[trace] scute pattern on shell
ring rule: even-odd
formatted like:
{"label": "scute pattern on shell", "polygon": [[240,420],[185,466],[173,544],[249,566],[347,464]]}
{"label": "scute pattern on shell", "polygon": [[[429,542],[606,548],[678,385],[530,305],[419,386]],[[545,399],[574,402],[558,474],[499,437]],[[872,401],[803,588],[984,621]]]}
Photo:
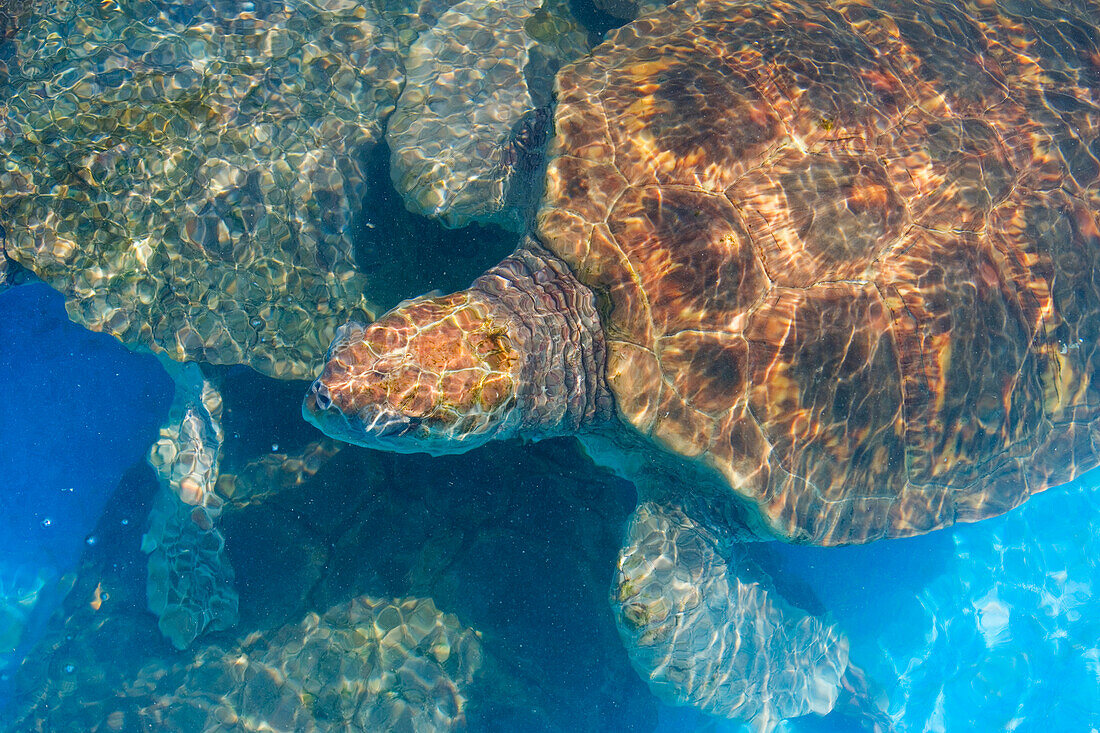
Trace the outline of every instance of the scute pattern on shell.
{"label": "scute pattern on shell", "polygon": [[380,136],[382,121],[392,110],[401,85],[395,41],[371,6],[351,0],[289,0],[258,3],[250,10],[238,3],[189,4],[172,2],[66,0],[39,8],[17,37],[11,94],[0,115],[1,160],[0,199],[9,255],[67,295],[69,315],[79,323],[182,360],[248,364],[276,378],[302,378],[315,371],[337,326],[351,318],[365,318],[373,307],[364,294],[370,283],[354,269],[351,229],[366,190],[365,155]]}
{"label": "scute pattern on shell", "polygon": [[903,0],[757,1],[681,2],[616,31],[593,55],[560,73],[555,142],[538,236],[596,290],[608,339],[608,376],[622,418],[665,449],[708,465],[778,536],[800,542],[838,544],[910,535],[1003,512],[1035,493],[1097,465],[1100,445],[1100,157],[1100,12],[1087,2],[907,2]]}

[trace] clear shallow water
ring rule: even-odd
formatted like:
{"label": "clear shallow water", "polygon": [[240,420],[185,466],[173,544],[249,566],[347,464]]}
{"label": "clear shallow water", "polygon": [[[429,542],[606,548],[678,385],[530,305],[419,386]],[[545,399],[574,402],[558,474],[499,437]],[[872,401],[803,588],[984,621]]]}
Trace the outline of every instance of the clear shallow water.
{"label": "clear shallow water", "polygon": [[1094,471],[1071,485],[1052,489],[1005,516],[920,538],[828,552],[782,547],[792,572],[805,576],[825,605],[851,634],[854,660],[887,686],[893,685],[891,709],[908,730],[998,729],[1011,730],[1092,730],[1100,721],[1100,620],[1098,539],[1093,525],[1100,516],[1099,478]]}
{"label": "clear shallow water", "polygon": [[[167,411],[173,388],[153,358],[133,355],[106,336],[94,336],[66,322],[58,296],[34,285],[0,294],[0,381],[9,392],[0,406],[0,476],[10,477],[0,500],[0,593],[6,600],[1,694],[15,697],[9,711],[32,705],[53,730],[85,730],[95,723],[128,729],[133,709],[178,710],[197,699],[213,705],[223,691],[182,670],[204,652],[210,668],[238,653],[237,643],[250,631],[279,629],[366,592],[380,597],[431,596],[443,610],[484,634],[483,686],[467,689],[472,730],[739,730],[739,726],[658,704],[630,668],[607,607],[607,587],[622,524],[633,506],[632,488],[589,466],[570,441],[498,446],[451,459],[382,456],[346,449],[301,481],[228,508],[221,521],[242,610],[235,629],[201,637],[194,649],[176,653],[165,643],[145,605],[145,556],[140,550],[156,482],[144,458]],[[776,545],[754,548],[788,598],[817,613],[829,613],[851,638],[853,659],[891,696],[891,713],[898,730],[1091,730],[1100,726],[1100,609],[1093,593],[1100,581],[1095,523],[1100,517],[1095,475],[1052,490],[1004,517],[915,539],[833,551]],[[491,229],[445,232],[411,220],[389,188],[373,187],[369,219],[355,244],[357,261],[384,268],[386,304],[435,286],[458,287],[511,246],[510,236]],[[297,417],[300,383],[275,384],[238,369],[216,371],[224,386],[227,465],[243,477],[248,459],[268,454],[285,467],[317,435]],[[791,731],[854,731],[853,722],[836,715],[784,724]],[[277,714],[275,699],[258,694],[249,702],[262,718]],[[387,178],[384,149],[368,164],[372,176]],[[12,668],[26,654],[30,662],[12,694]],[[28,718],[20,718],[13,730],[28,730]],[[168,729],[194,730],[173,720]],[[54,699],[54,717],[42,713]]]}

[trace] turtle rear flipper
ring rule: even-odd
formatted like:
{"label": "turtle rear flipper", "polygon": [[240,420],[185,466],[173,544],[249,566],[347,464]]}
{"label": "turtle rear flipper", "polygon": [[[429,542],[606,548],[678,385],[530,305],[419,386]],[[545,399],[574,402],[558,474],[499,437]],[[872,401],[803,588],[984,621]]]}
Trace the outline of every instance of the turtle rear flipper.
{"label": "turtle rear flipper", "polygon": [[838,702],[848,661],[848,641],[835,627],[790,605],[777,594],[765,574],[746,571],[747,562],[727,562],[720,538],[678,508],[647,502],[640,505],[631,518],[619,559],[611,600],[619,629],[633,664],[657,696],[669,703],[692,706],[710,715],[748,721],[755,731],[771,731],[781,720],[813,713],[828,714]]}

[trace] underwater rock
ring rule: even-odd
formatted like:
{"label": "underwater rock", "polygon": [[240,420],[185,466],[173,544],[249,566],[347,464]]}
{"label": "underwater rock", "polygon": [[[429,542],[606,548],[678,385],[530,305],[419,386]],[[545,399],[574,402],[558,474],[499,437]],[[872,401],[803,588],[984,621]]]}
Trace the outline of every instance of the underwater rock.
{"label": "underwater rock", "polygon": [[8,255],[66,294],[70,316],[79,323],[182,360],[246,364],[276,377],[306,376],[315,370],[337,325],[370,314],[369,280],[354,269],[351,231],[368,183],[362,171],[363,158],[381,135],[382,121],[393,108],[402,81],[393,38],[371,6],[349,1],[311,3],[307,0],[241,5],[64,0],[37,8],[17,37],[10,99],[0,115],[0,207],[4,212]]}
{"label": "underwater rock", "polygon": [[252,505],[260,505],[275,495],[292,488],[299,487],[308,482],[322,466],[339,452],[344,445],[332,439],[325,438],[311,443],[294,453],[282,452],[273,452],[254,459],[232,473],[221,472],[216,483],[216,494],[225,501],[226,509],[239,510]]}
{"label": "underwater rock", "polygon": [[148,554],[147,598],[149,610],[159,618],[159,628],[177,649],[185,649],[209,626],[220,631],[237,623],[238,596],[233,586],[234,572],[224,552],[224,537],[215,523],[225,503],[216,490],[221,447],[224,439],[220,423],[221,397],[196,364],[181,365],[163,360],[176,382],[176,393],[169,416],[150,452],[149,462],[158,474],[161,486],[149,515],[148,528],[142,540],[142,551]]}
{"label": "underwater rock", "polygon": [[382,17],[394,30],[399,54],[403,58],[407,57],[410,48],[424,32],[434,27],[440,16],[460,0],[377,0],[372,4]]}
{"label": "underwater rock", "polygon": [[153,700],[132,716],[160,731],[321,731],[366,730],[452,731],[465,729],[466,693],[482,665],[479,633],[462,625],[454,615],[440,612],[431,599],[382,600],[361,596],[333,607],[323,614],[309,613],[301,622],[270,633],[253,633],[235,648],[207,647],[190,664],[167,670],[157,663],[143,670],[128,692],[150,696]]}
{"label": "underwater rock", "polygon": [[3,244],[2,238],[0,241],[0,293],[14,286],[31,282],[34,280],[34,276],[28,271],[16,262],[7,257]]}
{"label": "underwater rock", "polygon": [[[177,2],[63,0],[36,8],[15,40],[9,103],[0,111],[0,207],[9,236],[6,253],[67,295],[69,315],[79,323],[182,360],[248,365],[277,378],[302,378],[315,372],[337,326],[350,319],[367,320],[375,310],[372,273],[355,268],[353,242],[370,182],[364,164],[404,86],[402,49],[421,59],[418,74],[443,68],[410,48],[446,28],[428,25],[445,16],[466,34],[494,38],[484,26],[500,2],[450,15],[448,1],[398,4],[381,15],[368,2],[284,0],[244,6],[220,2],[199,7]],[[511,38],[522,58],[498,65],[514,72],[501,79],[495,70],[453,117],[440,117],[425,107],[421,126],[397,135],[403,140],[435,145],[435,138],[453,144],[457,156],[438,174],[452,183],[480,176],[479,165],[504,176],[532,137],[545,137],[545,124],[519,125],[521,115],[547,102],[554,70],[587,48],[585,36],[561,0],[514,17]],[[527,100],[515,115],[496,102],[517,95]],[[484,161],[471,149],[485,143],[496,151]],[[451,55],[446,62],[485,62]],[[400,31],[388,19],[410,20]],[[465,116],[477,122],[472,128],[458,124]],[[409,111],[395,127],[412,123]],[[538,42],[534,57],[525,49]]]}
{"label": "underwater rock", "polygon": [[[17,719],[12,730],[159,731],[182,733],[229,731],[293,731],[313,733],[359,730],[457,731],[465,729],[467,696],[483,664],[480,633],[463,625],[454,615],[439,611],[431,599],[408,598],[389,600],[360,596],[272,631],[252,633],[237,644],[207,646],[186,660],[164,657],[146,660],[140,669],[122,676],[86,631],[95,623],[128,641],[142,641],[142,632],[133,633],[124,611],[91,619],[89,610],[77,611],[78,624],[69,624],[79,641],[57,641],[48,669],[47,694],[37,693],[35,703]],[[135,659],[134,649],[114,650]]]}
{"label": "underwater rock", "polygon": [[0,0],[0,39],[10,38],[22,25],[31,11],[35,0]]}

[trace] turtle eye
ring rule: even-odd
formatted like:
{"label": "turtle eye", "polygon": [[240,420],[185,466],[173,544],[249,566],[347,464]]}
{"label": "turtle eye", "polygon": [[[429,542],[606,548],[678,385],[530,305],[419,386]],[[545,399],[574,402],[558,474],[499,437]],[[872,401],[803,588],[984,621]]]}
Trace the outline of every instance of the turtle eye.
{"label": "turtle eye", "polygon": [[328,410],[332,405],[332,401],[330,393],[327,387],[320,380],[316,380],[313,384],[313,389],[315,402],[318,408],[322,410]]}

